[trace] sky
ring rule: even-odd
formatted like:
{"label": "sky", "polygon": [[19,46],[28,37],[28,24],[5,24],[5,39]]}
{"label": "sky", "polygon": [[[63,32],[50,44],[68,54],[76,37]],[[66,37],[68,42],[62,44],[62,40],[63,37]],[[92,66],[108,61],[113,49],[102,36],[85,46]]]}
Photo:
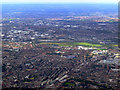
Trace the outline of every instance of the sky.
{"label": "sky", "polygon": [[118,3],[119,0],[3,0],[0,2],[5,3]]}

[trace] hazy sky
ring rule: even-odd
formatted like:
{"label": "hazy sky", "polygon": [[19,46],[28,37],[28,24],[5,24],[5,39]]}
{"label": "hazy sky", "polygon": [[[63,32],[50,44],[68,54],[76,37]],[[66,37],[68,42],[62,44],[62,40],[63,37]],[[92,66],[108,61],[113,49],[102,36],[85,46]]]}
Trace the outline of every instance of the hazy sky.
{"label": "hazy sky", "polygon": [[2,0],[3,3],[79,3],[77,2],[82,3],[118,3],[119,0]]}

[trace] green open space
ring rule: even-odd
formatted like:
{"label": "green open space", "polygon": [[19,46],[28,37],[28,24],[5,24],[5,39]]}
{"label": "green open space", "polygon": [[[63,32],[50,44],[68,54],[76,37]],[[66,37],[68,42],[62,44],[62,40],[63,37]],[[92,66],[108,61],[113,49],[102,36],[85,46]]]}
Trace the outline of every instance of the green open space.
{"label": "green open space", "polygon": [[57,43],[59,42],[55,43],[57,42],[42,42],[39,44],[45,44],[52,45],[65,46],[82,46],[95,47],[101,47],[104,46],[99,44],[95,44],[84,42],[63,42]]}
{"label": "green open space", "polygon": [[[34,42],[33,45],[38,44],[44,45],[43,44],[49,45],[53,45],[57,46],[66,47],[79,46],[89,47],[93,47],[94,48],[95,47],[101,50],[107,50],[107,48],[114,48],[115,46],[115,48],[119,46],[116,44],[107,44],[109,45],[105,44],[98,44],[85,42]],[[102,47],[103,47],[103,48],[102,49]]]}
{"label": "green open space", "polygon": [[63,85],[74,86],[76,86],[74,85],[76,84],[67,82]]}

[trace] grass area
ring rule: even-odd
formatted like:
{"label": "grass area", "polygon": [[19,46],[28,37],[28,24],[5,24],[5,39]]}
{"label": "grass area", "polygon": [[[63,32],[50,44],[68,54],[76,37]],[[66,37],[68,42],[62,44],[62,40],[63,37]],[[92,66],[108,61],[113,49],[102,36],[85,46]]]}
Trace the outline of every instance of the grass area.
{"label": "grass area", "polygon": [[117,45],[113,45],[111,46],[118,47],[118,45]]}
{"label": "grass area", "polygon": [[29,79],[33,80],[35,78],[33,77]]}
{"label": "grass area", "polygon": [[99,44],[95,44],[83,42],[69,42],[61,43],[49,42],[43,42],[39,44],[47,44],[52,45],[65,46],[82,46],[95,47],[101,47],[103,46]]}
{"label": "grass area", "polygon": [[26,83],[33,83],[31,82],[23,82]]}
{"label": "grass area", "polygon": [[86,46],[97,47],[101,47],[103,46],[99,44],[95,44],[83,42],[78,43],[80,42],[77,43],[77,42],[73,44],[78,45]]}
{"label": "grass area", "polygon": [[9,19],[9,21],[16,20],[14,19]]}
{"label": "grass area", "polygon": [[39,43],[41,44],[45,44],[52,45],[65,46],[74,46],[72,44],[66,43],[57,43],[51,42],[53,43],[46,42],[48,43]]}
{"label": "grass area", "polygon": [[75,84],[66,82],[65,85],[71,86],[75,86]]}
{"label": "grass area", "polygon": [[[54,45],[67,47],[72,46],[79,46],[92,47],[99,47],[97,48],[104,47],[118,47],[118,45],[116,44],[105,45],[97,44],[90,43],[84,42],[41,42],[40,44]],[[104,49],[103,48],[103,50],[104,50]],[[105,50],[106,50],[106,49],[105,48]]]}

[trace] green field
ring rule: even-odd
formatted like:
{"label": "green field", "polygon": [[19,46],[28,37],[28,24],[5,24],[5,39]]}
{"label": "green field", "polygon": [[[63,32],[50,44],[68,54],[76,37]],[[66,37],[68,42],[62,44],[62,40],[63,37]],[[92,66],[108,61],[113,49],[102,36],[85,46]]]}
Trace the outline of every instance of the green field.
{"label": "green field", "polygon": [[61,43],[51,42],[41,42],[43,43],[39,43],[42,44],[54,45],[63,46],[82,46],[95,47],[102,47],[104,45],[96,44],[89,43],[83,42],[65,42]]}
{"label": "green field", "polygon": [[118,47],[118,45],[117,45],[113,45],[111,46]]}
{"label": "green field", "polygon": [[75,86],[75,84],[74,83],[70,83],[66,82],[65,85],[71,86]]}
{"label": "green field", "polygon": [[85,46],[96,47],[101,47],[103,46],[99,44],[95,44],[83,42],[77,42],[73,44],[78,45]]}

